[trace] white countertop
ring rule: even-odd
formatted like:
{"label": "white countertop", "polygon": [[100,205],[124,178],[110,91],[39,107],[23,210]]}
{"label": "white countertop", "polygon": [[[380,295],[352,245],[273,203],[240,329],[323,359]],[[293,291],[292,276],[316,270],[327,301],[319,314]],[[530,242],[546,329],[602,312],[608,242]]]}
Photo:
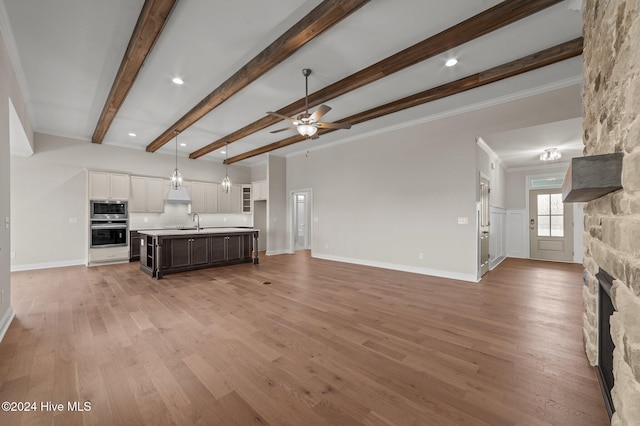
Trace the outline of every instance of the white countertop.
{"label": "white countertop", "polygon": [[154,236],[160,236],[201,235],[216,234],[239,233],[252,233],[260,230],[259,229],[251,228],[201,228],[199,231],[195,229],[170,229],[148,230],[138,230],[139,233]]}

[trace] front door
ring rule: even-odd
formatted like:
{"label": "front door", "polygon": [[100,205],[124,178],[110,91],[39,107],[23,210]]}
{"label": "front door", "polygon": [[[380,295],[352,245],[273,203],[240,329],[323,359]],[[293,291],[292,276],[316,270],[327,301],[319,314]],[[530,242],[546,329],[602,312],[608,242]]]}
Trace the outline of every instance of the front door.
{"label": "front door", "polygon": [[572,204],[563,204],[561,189],[530,190],[530,221],[529,225],[530,231],[530,257],[536,259],[569,262],[573,260],[573,213]]}
{"label": "front door", "polygon": [[480,274],[481,276],[488,272],[490,264],[489,242],[490,220],[490,190],[489,181],[484,178],[480,178],[480,201],[479,224],[480,257]]}

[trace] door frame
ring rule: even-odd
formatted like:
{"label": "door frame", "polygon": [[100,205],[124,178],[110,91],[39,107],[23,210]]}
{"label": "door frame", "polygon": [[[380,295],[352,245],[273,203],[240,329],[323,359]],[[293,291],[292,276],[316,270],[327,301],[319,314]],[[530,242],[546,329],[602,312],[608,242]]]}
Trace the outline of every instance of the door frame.
{"label": "door frame", "polygon": [[[532,189],[532,181],[536,179],[549,178],[557,179],[558,178],[564,179],[566,173],[560,172],[552,172],[550,173],[545,173],[526,176],[525,202],[526,220],[524,224],[525,228],[524,235],[525,239],[524,244],[525,244],[526,258],[531,260],[531,254],[530,250],[531,244],[530,239],[529,226],[531,218],[530,215],[530,191],[540,189],[554,189],[561,188],[563,184],[555,184],[540,186]],[[572,233],[576,232],[572,228]]]}
{"label": "door frame", "polygon": [[[532,236],[532,233],[537,234],[539,217],[536,213],[535,218],[534,226],[532,229],[529,222],[529,241],[530,259],[548,261],[573,263],[575,251],[574,242],[575,236],[573,203],[563,204],[563,223],[565,232],[563,237],[545,236]],[[544,258],[543,256],[532,258],[532,237],[548,241],[558,241],[559,238],[562,238],[565,244],[562,251],[571,259],[556,259]],[[533,188],[529,191],[530,207],[532,203],[531,198],[534,198],[535,194],[562,194],[561,188]],[[529,221],[534,220],[531,215],[533,213],[529,212]],[[571,248],[571,253],[569,256],[567,247]],[[570,229],[571,233],[566,231]],[[542,253],[537,253],[541,255]]]}
{"label": "door frame", "polygon": [[[477,174],[476,195],[477,199],[476,204],[476,233],[477,249],[476,247],[477,255],[477,279],[479,282],[482,276],[481,270],[482,258],[481,236],[480,234],[482,226],[481,227],[482,204],[482,195],[480,189],[481,182],[483,179],[487,181],[490,189],[491,187],[491,177],[481,171]],[[489,193],[489,222],[490,224],[491,204],[491,197]],[[489,224],[489,239],[491,239],[491,228]],[[489,263],[489,270],[491,269]]]}
{"label": "door frame", "polygon": [[307,203],[309,222],[307,228],[307,245],[309,250],[313,251],[313,225],[314,221],[313,206],[313,192],[312,188],[305,188],[301,189],[290,190],[289,193],[288,201],[290,205],[289,212],[289,224],[288,228],[289,234],[289,250],[290,254],[295,254],[295,239],[296,231],[294,227],[296,223],[295,218],[296,206],[296,202],[295,198],[297,194],[304,193],[307,197]]}

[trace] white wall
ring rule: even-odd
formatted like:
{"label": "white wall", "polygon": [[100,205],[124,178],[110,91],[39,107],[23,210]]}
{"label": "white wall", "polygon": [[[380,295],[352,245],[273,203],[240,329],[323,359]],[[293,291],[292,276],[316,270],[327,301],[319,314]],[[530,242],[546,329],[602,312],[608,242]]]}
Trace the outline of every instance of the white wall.
{"label": "white wall", "polygon": [[[475,247],[475,134],[456,124],[456,119],[447,119],[436,122],[409,127],[377,135],[287,158],[287,186],[289,190],[308,188],[313,189],[313,256],[322,258],[374,265],[475,281],[476,274]],[[457,225],[457,217],[468,217],[469,225]],[[423,253],[423,260],[419,260],[419,253]]]}
{"label": "white wall", "polygon": [[[147,152],[106,145],[99,145],[72,139],[35,133],[35,154],[29,158],[11,156],[11,208],[14,219],[11,245],[15,255],[12,264],[15,269],[27,269],[35,267],[60,266],[85,263],[88,234],[88,205],[86,169],[106,170],[167,178],[174,168],[175,156],[161,154],[151,154]],[[225,169],[222,164],[209,161],[195,161],[179,158],[179,168],[185,179],[218,182],[224,177]],[[233,183],[250,183],[250,169],[242,166],[229,166],[229,173]],[[207,215],[202,215],[201,220],[203,225],[216,226],[215,220]],[[137,222],[139,215],[131,221],[134,228],[141,228],[142,224]],[[158,214],[147,214],[155,224]],[[185,209],[183,222],[190,223]],[[77,218],[77,223],[71,223],[70,218]]]}
{"label": "white wall", "polygon": [[13,318],[13,311],[10,304],[11,299],[10,274],[11,228],[4,225],[6,220],[16,218],[11,216],[11,191],[10,187],[11,177],[10,150],[9,99],[12,104],[30,144],[32,143],[33,135],[24,100],[19,88],[2,33],[0,28],[0,296],[2,300],[0,304],[0,341]]}
{"label": "white wall", "polygon": [[267,255],[279,254],[292,252],[292,248],[290,248],[287,210],[288,206],[287,193],[287,160],[288,159],[270,154],[268,158],[267,173],[269,192],[267,204]]}

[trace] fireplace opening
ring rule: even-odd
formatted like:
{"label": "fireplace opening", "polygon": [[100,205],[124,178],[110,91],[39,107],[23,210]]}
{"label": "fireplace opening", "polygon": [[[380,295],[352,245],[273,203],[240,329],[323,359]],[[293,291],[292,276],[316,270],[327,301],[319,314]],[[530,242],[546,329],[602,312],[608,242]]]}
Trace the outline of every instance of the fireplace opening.
{"label": "fireplace opening", "polygon": [[615,346],[612,339],[610,328],[610,317],[614,311],[614,307],[611,298],[610,293],[613,282],[613,278],[605,271],[601,269],[596,276],[599,281],[598,324],[598,364],[596,368],[597,373],[606,408],[610,419],[615,411],[611,395],[611,391],[614,385],[613,362],[613,352]]}

